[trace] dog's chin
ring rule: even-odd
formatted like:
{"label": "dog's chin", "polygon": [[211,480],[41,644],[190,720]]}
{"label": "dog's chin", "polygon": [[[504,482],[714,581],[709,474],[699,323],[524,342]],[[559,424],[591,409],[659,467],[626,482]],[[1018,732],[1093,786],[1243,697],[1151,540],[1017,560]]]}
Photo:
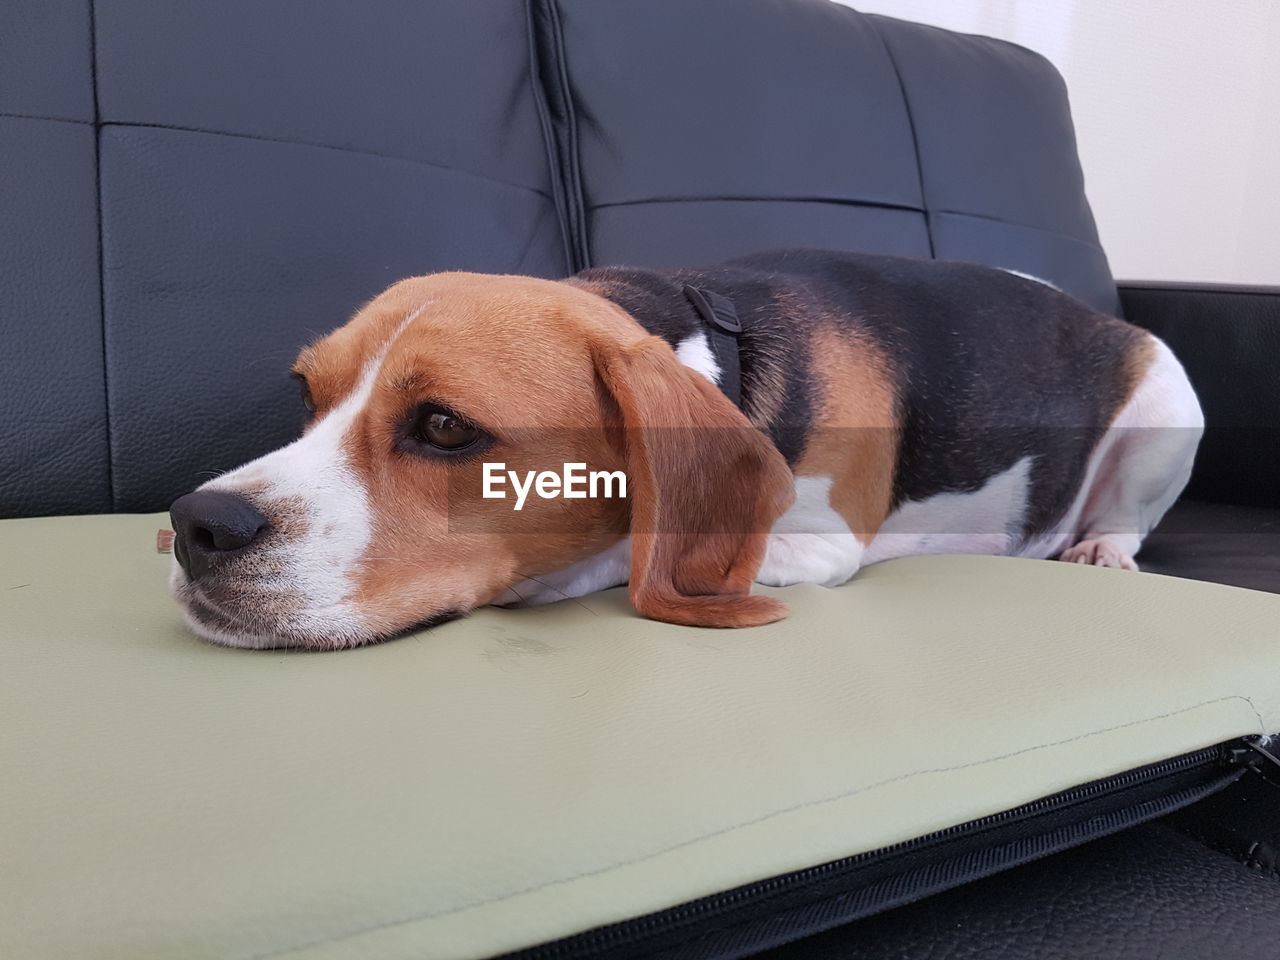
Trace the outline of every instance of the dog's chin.
{"label": "dog's chin", "polygon": [[196,634],[206,640],[222,646],[250,649],[304,649],[321,650],[340,649],[375,641],[372,637],[302,631],[288,624],[265,623],[260,615],[251,617],[241,616],[209,600],[194,586],[189,585],[176,594],[184,610],[186,622]]}
{"label": "dog's chin", "polygon": [[297,649],[316,651],[332,651],[380,643],[462,617],[467,611],[452,609],[440,611],[394,629],[374,629],[344,605],[329,606],[329,615],[292,613],[281,619],[271,618],[258,606],[243,609],[243,600],[234,605],[210,595],[190,580],[176,563],[170,581],[172,592],[184,610],[186,622],[199,637],[222,646],[256,650]]}
{"label": "dog's chin", "polygon": [[183,609],[187,624],[198,636],[217,645],[247,649],[302,649],[321,650],[340,649],[374,641],[374,637],[356,633],[348,628],[338,631],[303,630],[286,620],[267,614],[268,603],[247,604],[242,600],[232,603],[215,596],[193,583],[176,564],[170,582],[172,593]]}

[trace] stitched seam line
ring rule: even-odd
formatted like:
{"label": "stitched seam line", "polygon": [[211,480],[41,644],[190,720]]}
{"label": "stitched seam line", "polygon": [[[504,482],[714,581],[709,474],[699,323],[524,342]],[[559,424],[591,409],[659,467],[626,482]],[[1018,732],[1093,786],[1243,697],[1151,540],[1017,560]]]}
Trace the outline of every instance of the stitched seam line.
{"label": "stitched seam line", "polygon": [[95,200],[97,219],[97,248],[104,415],[104,427],[106,446],[106,478],[109,509],[113,512],[119,508],[116,486],[111,408],[109,345],[105,283],[105,221],[102,182],[102,131],[98,75],[96,31],[96,1],[89,0],[89,61],[93,103],[95,160]]}
{"label": "stitched seam line", "polygon": [[926,213],[922,207],[910,204],[853,198],[824,197],[820,196],[748,196],[719,195],[702,197],[681,197],[677,196],[624,200],[594,205],[594,211],[620,207],[657,204],[724,202],[770,202],[793,203],[815,203],[869,207],[917,213]]}
{"label": "stitched seam line", "polygon": [[1080,238],[1056,229],[1021,222],[990,215],[947,209],[931,211],[936,216],[948,216],[970,218],[1043,233],[1058,237],[1073,243],[1101,251],[1101,246],[1096,242]]}
{"label": "stitched seam line", "polygon": [[449,172],[464,177],[531,193],[550,199],[550,194],[540,188],[524,185],[426,160],[370,150],[332,145],[318,142],[173,124],[129,121],[107,121],[99,123],[103,127],[116,127],[167,130],[216,136],[320,149],[409,163]]}
{"label": "stitched seam line", "polygon": [[[991,215],[951,209],[930,210],[919,206],[889,201],[816,196],[750,196],[719,195],[700,197],[687,197],[673,196],[623,200],[595,205],[594,210],[654,204],[738,202],[814,203],[865,207],[926,214],[929,218],[946,216],[969,218],[1049,235],[1079,245],[1101,251],[1099,244],[1054,229]],[[1280,295],[1279,287],[1271,295]]]}
{"label": "stitched seam line", "polygon": [[916,124],[900,69],[875,17],[868,16],[864,18],[871,26],[883,48],[896,76],[911,135],[916,163],[921,202],[925,213],[925,223],[931,258],[936,258],[936,253],[932,225],[932,216],[925,187],[922,161]]}
{"label": "stitched seam line", "polygon": [[957,772],[1088,739],[1105,734],[1188,713],[1211,705],[1237,700],[1247,704],[1258,724],[1260,735],[1266,737],[1268,732],[1260,713],[1250,697],[1239,695],[1227,695],[1180,709],[1059,740],[953,766],[922,769],[893,777],[831,796],[800,803],[669,846],[651,853],[493,897],[440,911],[423,913],[293,945],[279,950],[249,956],[244,960],[269,960],[291,953],[383,930],[450,915],[527,895],[548,888],[599,875],[647,861],[690,846],[802,810],[840,801],[896,783],[922,776]]}
{"label": "stitched seam line", "polygon": [[9,111],[0,111],[0,119],[18,119],[67,123],[93,126],[96,120],[84,120],[67,117],[22,113]]}

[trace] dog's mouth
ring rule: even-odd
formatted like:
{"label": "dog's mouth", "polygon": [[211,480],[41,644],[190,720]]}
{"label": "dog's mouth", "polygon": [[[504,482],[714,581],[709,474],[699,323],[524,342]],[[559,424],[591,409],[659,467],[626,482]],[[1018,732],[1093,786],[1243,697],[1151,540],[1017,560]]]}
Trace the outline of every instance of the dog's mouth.
{"label": "dog's mouth", "polygon": [[315,646],[317,640],[297,635],[284,624],[277,621],[268,623],[262,612],[243,602],[232,604],[214,597],[179,569],[173,574],[172,583],[174,595],[184,609],[188,623],[198,635],[219,645],[256,649],[270,649]]}
{"label": "dog's mouth", "polygon": [[172,591],[184,610],[188,624],[202,638],[224,646],[263,650],[277,649],[336,650],[381,643],[465,617],[468,610],[450,609],[435,613],[397,630],[380,633],[355,629],[350,611],[346,610],[327,619],[325,610],[309,611],[295,598],[248,595],[241,589],[231,594],[215,585],[205,585],[193,580],[176,563],[170,580]]}

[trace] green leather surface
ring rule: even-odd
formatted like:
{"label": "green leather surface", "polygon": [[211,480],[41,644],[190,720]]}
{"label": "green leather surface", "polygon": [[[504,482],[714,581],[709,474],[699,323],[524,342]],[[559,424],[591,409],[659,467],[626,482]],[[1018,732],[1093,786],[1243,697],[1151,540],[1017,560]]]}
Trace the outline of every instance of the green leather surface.
{"label": "green leather surface", "polygon": [[1280,595],[1050,562],[968,557],[913,558],[870,567],[844,588],[789,587],[790,620],[749,631],[706,631],[639,620],[620,591],[531,610],[483,610],[468,619],[376,647],[332,654],[217,649],[190,634],[164,587],[169,558],[154,552],[154,533],[166,518],[118,516],[0,522],[0,958],[479,958],[671,905],[734,885],[892,843],[1230,737],[1280,728]]}

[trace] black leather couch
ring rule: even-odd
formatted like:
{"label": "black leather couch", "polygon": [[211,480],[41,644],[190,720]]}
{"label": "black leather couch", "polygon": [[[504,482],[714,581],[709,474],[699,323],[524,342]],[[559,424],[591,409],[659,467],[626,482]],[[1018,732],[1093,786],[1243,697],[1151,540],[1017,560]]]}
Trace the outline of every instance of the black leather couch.
{"label": "black leather couch", "polygon": [[[0,516],[157,511],[207,476],[288,441],[301,425],[288,365],[297,349],[399,277],[453,268],[557,277],[594,264],[695,264],[771,246],[814,246],[977,261],[1037,274],[1101,309],[1120,313],[1163,336],[1185,362],[1210,424],[1188,494],[1138,558],[1148,570],[1280,592],[1280,395],[1272,366],[1280,325],[1280,289],[1113,281],[1086,201],[1063,80],[1043,58],[1011,44],[858,13],[822,0],[495,0],[464,4],[374,0],[317,6],[296,1],[166,5],[132,0],[6,0],[0,35],[0,256],[4,375],[0,385]],[[1231,792],[1189,811],[770,953],[780,957],[1275,957],[1280,936],[1275,864],[1280,818],[1241,818],[1261,801]]]}

